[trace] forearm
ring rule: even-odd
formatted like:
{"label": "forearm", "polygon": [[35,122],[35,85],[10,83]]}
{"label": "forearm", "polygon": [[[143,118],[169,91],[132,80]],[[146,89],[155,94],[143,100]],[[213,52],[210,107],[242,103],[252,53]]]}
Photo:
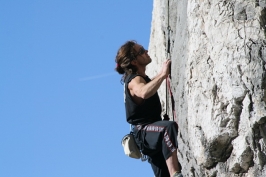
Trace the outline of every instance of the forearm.
{"label": "forearm", "polygon": [[157,91],[161,85],[165,78],[166,77],[161,74],[158,74],[157,76],[152,79],[154,80],[152,80],[143,86],[140,91],[141,91],[142,98],[145,99],[146,99],[154,95]]}
{"label": "forearm", "polygon": [[166,60],[163,64],[162,70],[160,71],[158,75],[149,82],[147,84],[145,81],[142,77],[135,77],[131,82],[129,86],[129,89],[133,91],[134,94],[131,95],[139,97],[141,97],[139,98],[146,99],[154,95],[157,91],[166,77],[169,75],[169,66],[171,62],[170,60]]}

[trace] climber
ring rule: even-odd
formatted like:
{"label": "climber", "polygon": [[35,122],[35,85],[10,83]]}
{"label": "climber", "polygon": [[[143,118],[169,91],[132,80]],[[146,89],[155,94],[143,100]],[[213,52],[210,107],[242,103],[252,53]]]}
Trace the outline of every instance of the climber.
{"label": "climber", "polygon": [[177,156],[177,130],[178,128],[176,122],[172,121],[166,121],[161,119],[161,105],[157,91],[164,80],[169,74],[169,66],[172,61],[167,60],[163,63],[162,68],[158,75],[151,80],[145,73],[146,67],[152,60],[145,49],[135,41],[128,41],[119,48],[116,57],[116,67],[115,69],[118,73],[123,75],[125,103],[126,113],[126,118],[128,123],[133,125],[134,129],[133,130],[136,142],[140,150],[146,155],[156,177],[182,177],[181,171]]}

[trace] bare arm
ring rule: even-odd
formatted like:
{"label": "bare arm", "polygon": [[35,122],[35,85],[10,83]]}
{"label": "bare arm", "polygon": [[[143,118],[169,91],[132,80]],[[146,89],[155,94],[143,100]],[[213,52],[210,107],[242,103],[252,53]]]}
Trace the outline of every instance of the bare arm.
{"label": "bare arm", "polygon": [[169,75],[169,66],[171,62],[170,60],[166,60],[163,64],[162,68],[159,74],[152,79],[149,83],[146,83],[146,82],[142,77],[138,76],[131,80],[131,81],[128,86],[129,89],[132,96],[135,97],[143,99],[146,99],[150,97],[156,93],[164,79]]}

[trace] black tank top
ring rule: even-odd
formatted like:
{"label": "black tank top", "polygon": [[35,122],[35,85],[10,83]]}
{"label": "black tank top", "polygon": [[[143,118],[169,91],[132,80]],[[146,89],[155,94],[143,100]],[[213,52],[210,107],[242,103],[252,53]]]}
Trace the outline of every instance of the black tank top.
{"label": "black tank top", "polygon": [[[133,74],[126,76],[126,78],[124,84],[124,94],[126,113],[126,118],[128,123],[135,125],[142,125],[152,123],[156,121],[160,121],[161,119],[161,105],[159,97],[157,92],[152,96],[149,98],[144,100],[142,104],[139,105],[134,102],[130,94],[130,92],[128,88],[128,84],[131,80],[137,76],[143,77],[141,75]],[[152,80],[147,76],[142,78],[148,83]]]}

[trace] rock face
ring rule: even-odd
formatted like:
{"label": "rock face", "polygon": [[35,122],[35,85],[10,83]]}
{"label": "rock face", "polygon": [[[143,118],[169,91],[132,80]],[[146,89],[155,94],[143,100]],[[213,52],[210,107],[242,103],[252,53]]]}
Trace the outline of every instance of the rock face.
{"label": "rock face", "polygon": [[[150,39],[149,53],[153,61],[147,69],[149,75],[153,76],[160,70],[162,62],[167,58],[168,41],[170,45],[170,55],[172,62],[171,85],[175,103],[175,108],[179,130],[179,151],[178,156],[181,163],[184,176],[199,177],[241,177],[266,177],[266,171],[266,0],[236,0],[232,1],[226,0],[154,0],[153,16]],[[171,103],[164,84],[159,91],[163,108],[171,111]]]}

